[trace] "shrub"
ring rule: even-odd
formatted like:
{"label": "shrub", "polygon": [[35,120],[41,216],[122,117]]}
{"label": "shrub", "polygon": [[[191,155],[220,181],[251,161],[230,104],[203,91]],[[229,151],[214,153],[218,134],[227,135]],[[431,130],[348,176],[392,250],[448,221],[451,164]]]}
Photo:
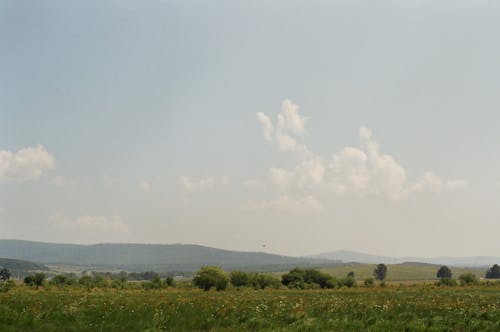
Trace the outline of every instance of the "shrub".
{"label": "shrub", "polygon": [[15,282],[12,280],[8,280],[4,282],[0,282],[0,293],[6,293],[15,286]]}
{"label": "shrub", "polygon": [[333,288],[338,285],[336,281],[331,275],[322,272],[315,269],[305,269],[296,268],[282,276],[282,284],[291,288],[298,288],[302,289],[307,288]]}
{"label": "shrub", "polygon": [[478,280],[477,276],[471,273],[464,273],[459,276],[460,283],[463,285],[473,285],[478,284]]}
{"label": "shrub", "polygon": [[298,268],[295,268],[293,269],[287,273],[282,275],[282,278],[281,283],[286,286],[290,288],[304,288],[305,284],[304,276],[306,272],[302,269]]}
{"label": "shrub", "polygon": [[0,269],[0,280],[4,281],[9,280],[11,276],[11,272],[7,268],[4,268]]}
{"label": "shrub", "polygon": [[73,285],[77,283],[76,279],[74,277],[66,275],[60,274],[59,275],[55,275],[49,282],[49,284],[57,286],[62,286]]}
{"label": "shrub", "polygon": [[209,289],[214,288],[219,291],[226,289],[229,282],[229,279],[227,275],[221,268],[212,266],[204,266],[196,273],[193,279],[193,284],[198,287],[206,291],[211,290]]}
{"label": "shrub", "polygon": [[449,278],[442,278],[435,284],[438,286],[455,286],[457,285],[457,281],[453,279]]}
{"label": "shrub", "polygon": [[37,290],[44,282],[46,277],[44,273],[37,273],[34,275],[30,275],[25,277],[24,279],[24,283],[27,285],[31,286],[35,286]]}
{"label": "shrub", "polygon": [[353,277],[349,276],[346,277],[339,280],[339,287],[340,287],[344,286],[349,288],[357,286],[356,285],[356,281]]}
{"label": "shrub", "polygon": [[92,276],[84,275],[78,281],[79,284],[84,287],[88,290],[89,290],[95,287]]}
{"label": "shrub", "polygon": [[243,287],[250,286],[252,277],[251,275],[245,272],[241,271],[232,271],[229,276],[231,284],[235,287]]}
{"label": "shrub", "polygon": [[364,286],[369,287],[373,287],[375,283],[375,281],[373,277],[369,277],[371,278],[366,278],[364,281]]}
{"label": "shrub", "polygon": [[174,278],[170,276],[169,276],[167,277],[166,277],[165,281],[165,285],[169,287],[174,287],[175,285]]}
{"label": "shrub", "polygon": [[279,287],[280,281],[271,275],[267,274],[255,274],[251,279],[251,283],[254,288],[257,289],[263,289],[272,287],[275,288]]}

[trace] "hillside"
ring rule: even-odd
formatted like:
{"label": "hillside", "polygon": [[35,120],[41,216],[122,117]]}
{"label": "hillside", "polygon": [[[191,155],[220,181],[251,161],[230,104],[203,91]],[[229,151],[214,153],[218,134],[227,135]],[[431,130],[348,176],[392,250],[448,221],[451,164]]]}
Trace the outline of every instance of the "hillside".
{"label": "hillside", "polygon": [[48,270],[48,267],[44,266],[44,265],[28,261],[21,260],[15,259],[4,258],[0,258],[0,267],[9,269],[9,270],[14,272],[18,271],[22,272],[27,271],[33,271]]}
{"label": "hillside", "polygon": [[204,265],[217,265],[227,269],[242,269],[260,271],[277,271],[298,265],[305,266],[314,265],[335,264],[335,262],[323,259],[301,258],[277,255],[260,252],[245,252],[224,250],[197,245],[190,245],[174,244],[170,245],[150,244],[106,244],[86,245],[64,244],[36,242],[16,240],[0,240],[0,255],[4,257],[26,260],[49,264],[93,265],[119,267],[124,269],[140,271],[145,270],[168,271],[193,271]]}

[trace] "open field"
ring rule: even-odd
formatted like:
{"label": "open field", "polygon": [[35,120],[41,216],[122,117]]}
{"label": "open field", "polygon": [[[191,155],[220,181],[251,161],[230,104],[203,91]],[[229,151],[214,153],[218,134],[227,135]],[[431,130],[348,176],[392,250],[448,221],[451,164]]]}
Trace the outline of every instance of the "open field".
{"label": "open field", "polygon": [[[402,264],[388,264],[387,281],[402,281],[406,282],[413,281],[436,280],[436,273],[440,266],[438,265],[419,263],[404,263]],[[345,277],[350,271],[354,272],[355,278],[359,281],[373,276],[373,271],[377,265],[373,264],[367,264],[353,263],[351,264],[345,264],[330,268],[322,268],[321,271],[328,273],[335,277]],[[473,268],[451,267],[453,278],[457,278],[460,274],[467,273],[473,273],[479,278],[485,277],[486,268]]]}
{"label": "open field", "polygon": [[360,288],[329,290],[230,290],[221,292],[180,289],[152,290],[121,290],[105,289],[88,292],[78,288],[39,290],[18,286],[6,293],[0,293],[0,331],[139,331],[143,330],[152,331],[172,330],[179,331],[207,330],[220,331],[247,330],[310,331],[338,330],[373,331],[403,330],[414,331],[496,331],[500,330],[500,286],[440,287],[428,285],[419,286]]}

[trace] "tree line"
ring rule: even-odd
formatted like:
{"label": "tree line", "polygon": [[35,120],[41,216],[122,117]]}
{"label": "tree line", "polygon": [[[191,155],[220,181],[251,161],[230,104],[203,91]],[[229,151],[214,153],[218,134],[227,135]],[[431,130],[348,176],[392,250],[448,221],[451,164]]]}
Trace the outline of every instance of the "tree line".
{"label": "tree line", "polygon": [[[267,274],[239,271],[225,272],[222,268],[213,266],[205,266],[196,272],[191,281],[192,285],[205,290],[215,289],[224,290],[230,285],[236,288],[248,287],[258,289],[288,287],[298,289],[313,289],[317,288],[330,289],[344,287],[353,287],[357,285],[353,272],[349,272],[345,277],[337,278],[327,273],[314,269],[295,268],[279,276]],[[135,282],[134,286],[146,289],[159,289],[175,286],[174,278],[170,276],[162,277],[158,273],[150,271],[146,272],[135,272],[129,273],[122,271],[117,273],[106,272],[102,273],[94,272],[85,274],[78,278],[75,274],[58,274],[49,279],[44,273],[38,273],[26,276],[23,280],[25,284],[37,288],[41,286],[80,286],[87,289],[108,287],[120,289],[129,287],[131,282]],[[362,282],[365,287],[373,287],[378,280],[380,285],[384,287],[388,269],[385,264],[378,264],[373,271],[373,277],[367,278]],[[443,286],[452,286],[457,285],[457,280],[452,279],[453,274],[449,266],[441,266],[435,275],[439,280],[436,285]],[[473,285],[479,282],[477,276],[471,273],[464,273],[457,278],[461,285]],[[500,268],[499,264],[494,264],[485,273],[485,279],[500,279]],[[0,280],[4,289],[11,276],[11,272],[3,267],[0,271]]]}

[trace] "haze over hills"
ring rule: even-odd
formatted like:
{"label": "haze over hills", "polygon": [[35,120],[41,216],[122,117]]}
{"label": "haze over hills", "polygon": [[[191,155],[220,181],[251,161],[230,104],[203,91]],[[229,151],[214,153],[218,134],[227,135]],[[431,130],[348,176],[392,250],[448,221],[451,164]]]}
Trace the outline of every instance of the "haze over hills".
{"label": "haze over hills", "polygon": [[353,262],[375,264],[379,263],[390,264],[396,264],[408,262],[416,262],[440,265],[444,265],[468,267],[482,267],[500,263],[500,257],[492,256],[481,256],[459,257],[434,257],[430,258],[420,257],[394,257],[373,255],[352,251],[339,250],[337,251],[328,252],[315,255],[307,256],[313,258],[319,258],[335,260],[339,260],[343,262]]}
{"label": "haze over hills", "polygon": [[26,260],[49,264],[62,264],[111,266],[117,268],[139,271],[151,270],[160,271],[193,271],[204,265],[216,265],[228,269],[243,269],[257,271],[280,271],[296,266],[335,264],[336,262],[320,258],[291,257],[259,252],[245,252],[225,250],[196,245],[180,244],[106,244],[84,245],[35,242],[18,240],[0,240],[0,257]]}
{"label": "haze over hills", "polygon": [[228,270],[239,269],[253,271],[283,271],[298,266],[332,267],[351,262],[374,264],[380,263],[391,264],[397,264],[407,262],[416,262],[440,265],[471,267],[485,267],[500,262],[500,258],[487,256],[422,258],[418,257],[393,257],[372,255],[353,251],[335,251],[307,257],[293,257],[260,252],[248,252],[225,250],[198,245],[182,244],[135,244],[131,243],[115,244],[103,244],[85,245],[35,242],[19,240],[0,240],[0,257],[4,258],[34,262],[38,264],[61,264],[85,266],[98,266],[102,268],[121,269],[132,271],[181,271],[192,272],[204,265],[216,265]]}

